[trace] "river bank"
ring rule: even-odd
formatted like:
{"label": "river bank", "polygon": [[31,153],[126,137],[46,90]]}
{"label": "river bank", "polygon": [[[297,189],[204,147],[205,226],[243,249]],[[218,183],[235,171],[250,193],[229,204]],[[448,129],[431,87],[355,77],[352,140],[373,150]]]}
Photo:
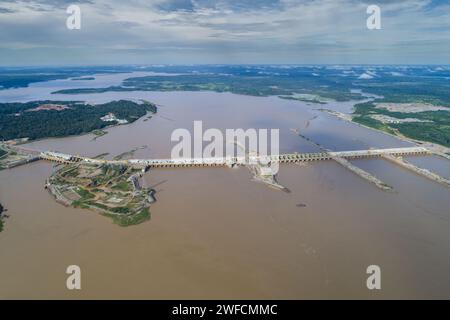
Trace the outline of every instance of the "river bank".
{"label": "river bank", "polygon": [[361,127],[379,132],[394,137],[398,139],[415,145],[424,147],[431,151],[435,154],[442,157],[450,160],[450,148],[434,143],[413,139],[406,136],[397,131],[393,133],[371,127],[358,122],[353,121],[353,115],[344,113],[338,111],[326,109],[318,109],[321,111],[325,112],[338,118],[341,120],[353,123]]}

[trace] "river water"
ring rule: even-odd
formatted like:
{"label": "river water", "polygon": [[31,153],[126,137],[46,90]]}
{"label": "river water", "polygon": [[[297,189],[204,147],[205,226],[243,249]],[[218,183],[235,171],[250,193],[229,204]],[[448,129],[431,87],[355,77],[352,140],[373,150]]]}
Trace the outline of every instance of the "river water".
{"label": "river water", "polygon": [[[384,192],[335,163],[330,161],[305,165],[281,165],[278,180],[292,192],[284,193],[252,181],[247,168],[152,169],[145,177],[146,184],[156,189],[157,202],[151,207],[152,220],[136,226],[122,228],[96,213],[81,209],[67,208],[55,202],[43,187],[45,179],[51,174],[54,165],[42,161],[0,172],[0,201],[8,210],[5,230],[0,233],[0,298],[138,298],[177,299],[218,298],[289,299],[314,298],[450,298],[450,210],[449,189],[382,160],[374,159],[353,162],[395,188],[393,193]],[[179,128],[192,129],[194,120],[202,120],[204,128],[280,128],[280,152],[313,151],[317,148],[291,132],[295,128],[311,139],[333,150],[366,149],[372,147],[397,147],[410,145],[392,137],[343,121],[315,109],[316,105],[270,97],[253,97],[222,93],[200,92],[131,92],[92,94],[83,96],[49,95],[53,89],[71,87],[70,79],[32,85],[28,88],[1,91],[0,101],[22,101],[42,99],[84,100],[97,103],[118,99],[146,99],[159,104],[159,113],[146,122],[144,117],[132,124],[107,129],[108,134],[95,140],[92,135],[40,140],[27,145],[33,148],[93,156],[107,151],[112,156],[146,145],[135,153],[135,158],[164,158],[170,156],[172,130]],[[433,157],[419,157],[411,160],[450,178],[449,162]],[[80,265],[82,273],[82,291],[66,290],[66,266]],[[366,268],[370,265],[379,265],[382,273],[382,290],[369,291],[366,286]],[[349,112],[353,103],[333,103],[326,107]]]}

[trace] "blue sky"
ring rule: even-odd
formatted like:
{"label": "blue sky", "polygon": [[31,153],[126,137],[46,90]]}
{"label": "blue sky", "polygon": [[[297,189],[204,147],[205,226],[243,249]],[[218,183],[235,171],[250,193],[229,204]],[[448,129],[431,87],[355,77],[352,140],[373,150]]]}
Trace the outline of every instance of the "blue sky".
{"label": "blue sky", "polygon": [[[381,0],[377,1],[353,0],[217,0],[25,0],[0,0],[0,65],[123,64],[191,64],[208,63],[337,64],[450,64],[450,0]],[[382,30],[368,30],[366,26],[366,9],[369,4],[380,5],[382,16]],[[71,4],[78,4],[81,9],[81,30],[70,30],[66,29],[67,7]]]}

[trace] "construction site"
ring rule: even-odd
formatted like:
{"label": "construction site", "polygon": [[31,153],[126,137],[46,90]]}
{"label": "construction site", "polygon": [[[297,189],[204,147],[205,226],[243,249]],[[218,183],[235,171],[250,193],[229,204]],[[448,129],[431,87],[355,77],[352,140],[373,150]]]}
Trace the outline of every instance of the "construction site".
{"label": "construction site", "polygon": [[46,182],[45,188],[55,197],[56,201],[64,205],[93,210],[111,218],[117,225],[126,226],[140,223],[150,218],[150,214],[148,208],[155,199],[152,191],[142,186],[140,180],[143,174],[142,170],[140,170],[120,165],[102,164],[104,165],[81,163],[74,163],[61,166],[50,177]]}

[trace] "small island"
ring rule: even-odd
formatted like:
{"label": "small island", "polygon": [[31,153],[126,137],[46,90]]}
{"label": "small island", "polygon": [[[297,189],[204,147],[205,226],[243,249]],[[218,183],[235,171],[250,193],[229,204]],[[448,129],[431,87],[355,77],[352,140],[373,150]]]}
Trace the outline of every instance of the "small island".
{"label": "small island", "polygon": [[107,134],[107,131],[100,129],[95,129],[97,130],[93,130],[92,133],[94,136],[95,137],[91,140],[96,140],[96,139],[101,137]]}
{"label": "small island", "polygon": [[56,198],[56,201],[66,206],[88,209],[101,213],[103,215],[111,218],[113,222],[121,226],[135,225],[150,219],[149,205],[155,201],[154,195],[154,191],[142,186],[140,179],[146,170],[138,169],[120,165],[75,163],[66,165],[54,172],[47,181],[45,186],[50,193]]}

